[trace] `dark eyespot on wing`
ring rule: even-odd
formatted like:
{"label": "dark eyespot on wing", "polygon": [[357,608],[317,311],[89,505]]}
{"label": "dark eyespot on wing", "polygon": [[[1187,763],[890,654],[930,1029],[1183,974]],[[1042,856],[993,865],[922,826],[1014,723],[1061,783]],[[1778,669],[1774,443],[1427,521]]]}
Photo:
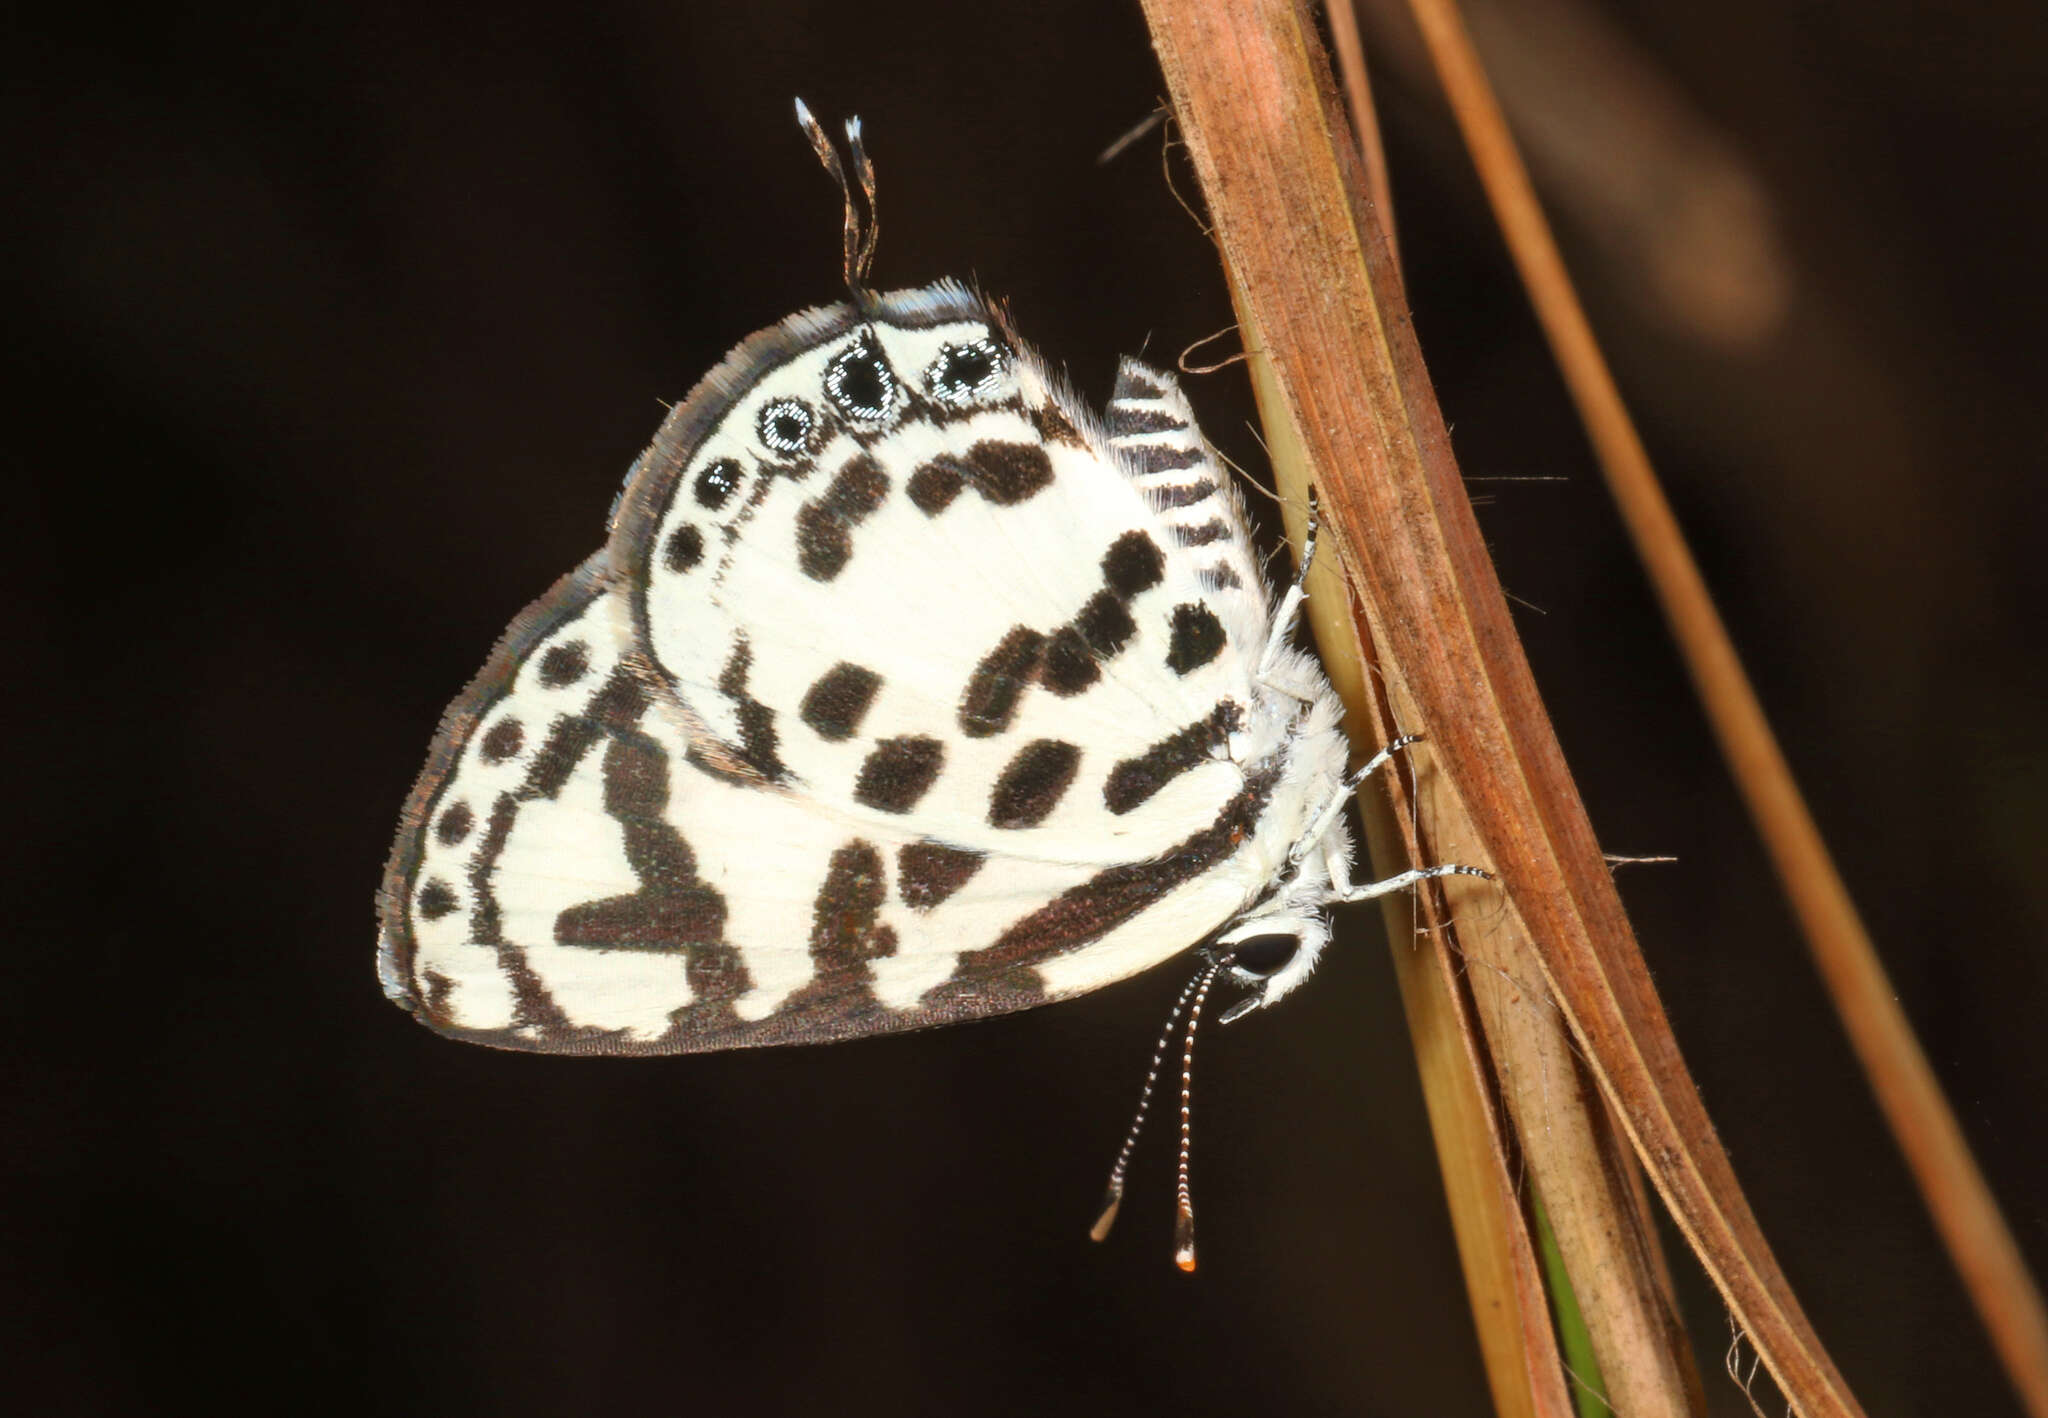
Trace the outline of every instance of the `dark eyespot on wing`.
{"label": "dark eyespot on wing", "polygon": [[978,397],[985,397],[995,390],[1008,359],[1007,351],[993,339],[984,338],[959,345],[945,344],[925,375],[926,387],[933,397],[946,404],[963,406]]}
{"label": "dark eyespot on wing", "polygon": [[744,479],[744,469],[735,459],[722,458],[705,467],[695,480],[694,491],[697,502],[708,509],[716,510],[724,506]]}
{"label": "dark eyespot on wing", "polygon": [[1036,826],[1053,811],[1075,778],[1082,751],[1073,744],[1055,740],[1037,740],[1023,748],[1002,771],[992,793],[989,822],[997,828],[1014,829]]}
{"label": "dark eyespot on wing", "polygon": [[1243,723],[1243,709],[1233,701],[1224,700],[1205,719],[1192,723],[1148,748],[1143,754],[1121,761],[1112,770],[1103,788],[1105,804],[1113,814],[1124,815],[1148,800],[1176,776],[1213,759],[1216,752]]}
{"label": "dark eyespot on wing", "polygon": [[899,895],[905,905],[920,911],[931,910],[954,894],[979,870],[985,859],[982,853],[948,846],[937,842],[925,841],[904,846],[898,853]]}
{"label": "dark eyespot on wing", "polygon": [[870,333],[865,330],[852,346],[843,351],[829,363],[824,380],[827,395],[841,410],[854,419],[871,424],[887,418],[897,408],[898,380]]}
{"label": "dark eyespot on wing", "polygon": [[878,460],[862,452],[842,466],[825,491],[799,509],[796,521],[800,569],[813,580],[832,581],[843,569],[852,554],[851,528],[873,513],[887,495],[890,483]]}
{"label": "dark eyespot on wing", "polygon": [[855,785],[855,800],[877,810],[900,814],[909,812],[932,786],[943,766],[944,748],[940,741],[920,735],[881,740],[866,758]]}
{"label": "dark eyespot on wing", "polygon": [[1042,633],[1025,626],[1014,627],[978,664],[963,695],[958,712],[958,721],[963,733],[972,738],[988,737],[1007,730],[1014,718],[1020,700],[1038,669],[1046,638]]}
{"label": "dark eyespot on wing", "polygon": [[1159,584],[1163,578],[1164,553],[1147,532],[1134,530],[1121,535],[1104,555],[1102,566],[1105,582],[1110,590],[1127,600]]}
{"label": "dark eyespot on wing", "polygon": [[882,682],[881,676],[868,668],[842,661],[821,676],[805,693],[799,708],[800,718],[820,737],[833,742],[844,741],[856,733]]}
{"label": "dark eyespot on wing", "polygon": [[763,443],[781,454],[800,454],[809,451],[817,428],[817,416],[803,400],[791,398],[773,400],[762,408],[757,421],[757,432]]}
{"label": "dark eyespot on wing", "polygon": [[1176,673],[1183,676],[1215,659],[1225,645],[1225,631],[1213,612],[1200,603],[1185,603],[1173,609],[1167,663]]}

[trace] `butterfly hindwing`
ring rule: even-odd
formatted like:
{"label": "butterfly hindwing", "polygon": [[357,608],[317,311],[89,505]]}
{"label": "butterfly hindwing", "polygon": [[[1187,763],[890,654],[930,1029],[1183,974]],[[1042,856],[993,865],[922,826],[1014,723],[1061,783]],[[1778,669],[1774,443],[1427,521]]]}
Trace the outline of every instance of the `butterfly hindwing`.
{"label": "butterfly hindwing", "polygon": [[628,485],[606,549],[523,616],[449,716],[402,827],[382,902],[386,989],[440,1030],[501,1045],[569,1052],[662,1052],[844,1037],[1011,1010],[1106,984],[1188,947],[1242,910],[1271,868],[1244,860],[1281,770],[1250,679],[1270,614],[1239,503],[1167,376],[1127,362],[1103,426],[1090,419],[974,295],[946,284],[798,316],[742,345],[672,414]]}

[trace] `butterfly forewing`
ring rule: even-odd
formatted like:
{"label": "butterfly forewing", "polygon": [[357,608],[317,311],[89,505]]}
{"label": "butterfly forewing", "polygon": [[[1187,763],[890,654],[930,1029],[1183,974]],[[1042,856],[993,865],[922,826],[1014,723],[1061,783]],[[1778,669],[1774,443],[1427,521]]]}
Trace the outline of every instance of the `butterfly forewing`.
{"label": "butterfly forewing", "polygon": [[438,1029],[508,1046],[565,1051],[671,1051],[843,1037],[1011,1010],[1108,983],[1186,948],[1240,911],[1269,868],[1234,870],[1280,772],[1253,706],[1251,675],[1270,612],[1238,504],[1167,377],[1127,362],[1104,422],[1091,420],[975,296],[948,284],[797,316],[743,344],[671,415],[628,486],[606,549],[524,616],[450,715],[402,827],[383,901],[386,988]]}

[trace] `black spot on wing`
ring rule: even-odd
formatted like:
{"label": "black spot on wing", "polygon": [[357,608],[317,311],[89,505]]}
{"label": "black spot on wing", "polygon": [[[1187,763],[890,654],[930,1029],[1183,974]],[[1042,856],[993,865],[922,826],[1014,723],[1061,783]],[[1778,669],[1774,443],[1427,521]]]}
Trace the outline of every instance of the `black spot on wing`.
{"label": "black spot on wing", "polygon": [[982,440],[960,454],[940,453],[919,467],[906,484],[906,493],[917,507],[931,517],[943,512],[965,487],[971,487],[992,505],[1007,506],[1026,501],[1051,483],[1054,476],[1050,460],[1043,448],[1035,444],[1003,440]]}
{"label": "black spot on wing", "polygon": [[1177,509],[1197,504],[1213,496],[1217,490],[1216,483],[1207,478],[1189,483],[1160,486],[1148,488],[1145,494],[1154,506],[1163,510]]}
{"label": "black spot on wing", "polygon": [[1217,518],[1195,526],[1174,525],[1171,530],[1175,540],[1180,546],[1192,548],[1207,545],[1227,538],[1230,534],[1230,528],[1224,520]]}
{"label": "black spot on wing", "polygon": [[1111,591],[1101,591],[1092,596],[1075,618],[1072,624],[1090,650],[1101,657],[1108,657],[1120,652],[1136,632],[1137,627],[1122,599]]}
{"label": "black spot on wing", "polygon": [[683,523],[671,533],[664,546],[664,564],[670,572],[679,574],[693,569],[702,560],[704,545],[702,531],[693,524]]}
{"label": "black spot on wing", "polygon": [[508,715],[497,722],[484,736],[480,745],[480,755],[484,762],[493,764],[507,761],[520,754],[524,741],[523,728],[517,718]]}
{"label": "black spot on wing", "polygon": [[1199,581],[1207,590],[1220,591],[1228,589],[1242,589],[1242,582],[1235,570],[1227,564],[1201,568],[1198,574]]}
{"label": "black spot on wing", "polygon": [[855,800],[877,810],[900,814],[909,812],[932,786],[943,766],[945,748],[939,740],[918,735],[881,740],[866,758],[855,785]]}
{"label": "black spot on wing", "polygon": [[882,682],[880,675],[867,668],[847,662],[841,662],[825,673],[806,691],[799,708],[800,717],[819,737],[835,742],[847,740],[856,732]]}
{"label": "black spot on wing", "polygon": [[552,724],[546,740],[531,765],[520,797],[552,799],[557,796],[578,763],[605,731],[635,725],[647,706],[646,694],[629,670],[616,669],[579,715],[563,715]]}
{"label": "black spot on wing", "polygon": [[1101,677],[1100,667],[1079,631],[1072,624],[1060,628],[1053,636],[1046,650],[1041,675],[1045,686],[1059,697],[1071,697],[1093,686]]}
{"label": "black spot on wing", "polygon": [[972,738],[991,736],[1009,729],[1022,695],[1036,673],[1046,641],[1044,634],[1025,626],[1014,627],[979,663],[965,690],[958,711],[958,721],[963,733]]}
{"label": "black spot on wing", "polygon": [[865,979],[867,962],[894,954],[897,940],[893,929],[878,923],[880,909],[886,897],[885,864],[880,852],[871,844],[857,840],[835,850],[815,901],[809,950],[820,977],[856,970]]}
{"label": "black spot on wing", "polygon": [[1043,993],[1031,968],[1096,941],[1176,889],[1227,860],[1253,832],[1268,803],[1279,770],[1271,768],[1248,780],[1243,791],[1225,805],[1211,824],[1153,858],[1108,868],[1014,923],[989,946],[961,953],[954,976],[924,995],[922,1002],[930,1010],[973,1012],[973,1002],[997,995],[1015,999],[1015,1008],[1034,1002],[1030,996]]}
{"label": "black spot on wing", "polygon": [[1175,413],[1161,409],[1140,407],[1130,403],[1113,402],[1109,408],[1107,422],[1109,435],[1113,438],[1123,438],[1144,434],[1181,430],[1187,428],[1186,422]]}
{"label": "black spot on wing", "polygon": [[872,456],[863,452],[850,459],[835,475],[825,491],[799,509],[796,520],[799,567],[813,580],[830,581],[841,572],[852,554],[851,528],[874,512],[886,496],[890,485],[886,473]]}
{"label": "black spot on wing", "polygon": [[1115,591],[1103,590],[1092,596],[1072,622],[1055,633],[1046,655],[1044,681],[1054,693],[1067,698],[1092,686],[1100,677],[1099,662],[1115,657],[1125,646],[1138,629],[1123,600]]}
{"label": "black spot on wing", "polygon": [[778,739],[774,710],[751,696],[747,685],[753,657],[750,642],[742,635],[736,638],[734,647],[721,673],[717,689],[733,703],[740,736],[738,754],[742,761],[766,779],[775,780],[785,772],[778,756]]}
{"label": "black spot on wing", "polygon": [[418,893],[416,904],[419,915],[429,921],[439,920],[457,909],[458,901],[454,891],[446,882],[437,878],[428,880]]}
{"label": "black spot on wing", "polygon": [[541,684],[549,688],[561,688],[579,681],[589,672],[589,656],[587,644],[579,639],[550,647],[541,658],[538,673]]}
{"label": "black spot on wing", "polygon": [[1085,440],[1073,423],[1055,404],[1047,403],[1031,410],[1034,425],[1043,441],[1085,447]]}
{"label": "black spot on wing", "polygon": [[915,910],[928,911],[949,898],[974,876],[985,860],[984,854],[929,841],[905,845],[898,853],[899,895],[904,904]]}
{"label": "black spot on wing", "polygon": [[1175,673],[1183,676],[1215,659],[1225,644],[1225,631],[1212,611],[1200,603],[1183,603],[1172,611],[1170,640],[1166,663]]}
{"label": "black spot on wing", "polygon": [[1149,747],[1143,754],[1119,762],[1109,774],[1104,787],[1104,803],[1113,814],[1125,815],[1152,797],[1174,777],[1213,759],[1230,734],[1243,725],[1243,711],[1237,703],[1225,699],[1206,718],[1189,725]]}
{"label": "black spot on wing", "polygon": [[1144,365],[1126,359],[1120,366],[1112,395],[1112,405],[1126,401],[1156,399],[1165,395],[1171,382],[1170,377],[1160,375]]}
{"label": "black spot on wing", "polygon": [[1195,466],[1204,461],[1204,454],[1199,446],[1160,444],[1121,445],[1117,451],[1133,465],[1138,474],[1149,474]]}
{"label": "black spot on wing", "polygon": [[697,877],[694,853],[664,814],[670,792],[668,755],[653,738],[636,729],[612,733],[603,762],[604,807],[621,831],[626,857],[640,885],[632,893],[569,907],[557,915],[553,934],[559,944],[593,948],[665,952],[718,945],[727,913],[721,894]]}
{"label": "black spot on wing", "polygon": [[[523,784],[515,791],[498,794],[481,839],[471,856],[467,874],[471,906],[468,921],[470,941],[496,949],[500,968],[513,988],[515,1025],[505,1041],[514,1043],[530,1033],[545,1037],[552,1048],[576,1034],[576,1026],[553,1000],[538,975],[529,967],[524,950],[503,938],[502,915],[494,887],[498,866],[524,803],[556,797],[598,741],[630,733],[647,707],[646,695],[629,669],[615,669],[580,713],[558,716],[529,764]],[[686,968],[686,977],[696,989],[701,975],[704,991],[714,988],[718,957],[706,954],[706,968],[700,971],[694,959]],[[625,839],[630,863],[640,838],[629,832]],[[662,750],[649,742],[646,749],[659,756]]]}
{"label": "black spot on wing", "polygon": [[1105,554],[1102,561],[1102,569],[1107,587],[1119,596],[1127,600],[1159,584],[1163,577],[1164,553],[1147,532],[1134,530],[1121,535]]}
{"label": "black spot on wing", "polygon": [[936,516],[948,507],[964,487],[965,478],[954,459],[945,458],[922,465],[911,476],[906,485],[906,493],[914,505],[928,516]]}
{"label": "black spot on wing", "polygon": [[983,440],[971,446],[966,455],[970,481],[985,499],[997,505],[1011,505],[1025,501],[1050,484],[1053,479],[1052,463],[1043,448],[1034,444],[997,440]]}
{"label": "black spot on wing", "polygon": [[474,813],[467,803],[457,802],[442,812],[436,827],[436,835],[443,845],[452,846],[457,845],[469,835],[474,825]]}
{"label": "black spot on wing", "polygon": [[731,1020],[730,1001],[752,985],[736,949],[722,941],[727,912],[722,894],[698,876],[693,851],[664,814],[670,791],[670,757],[654,738],[636,729],[610,729],[603,766],[604,809],[619,827],[626,857],[639,885],[631,893],[572,906],[557,914],[553,933],[558,944],[585,948],[681,954],[691,1000],[677,1015],[679,1021]]}
{"label": "black spot on wing", "polygon": [[1053,811],[1076,776],[1082,751],[1073,744],[1055,740],[1037,740],[1025,746],[1005,767],[992,791],[989,824],[1002,829],[1020,829],[1038,825]]}

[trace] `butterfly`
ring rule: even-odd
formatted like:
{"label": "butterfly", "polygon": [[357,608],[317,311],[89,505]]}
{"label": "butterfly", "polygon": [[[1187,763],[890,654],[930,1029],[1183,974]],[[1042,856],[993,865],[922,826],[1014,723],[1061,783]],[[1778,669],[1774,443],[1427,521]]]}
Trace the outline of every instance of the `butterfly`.
{"label": "butterfly", "polygon": [[846,127],[865,220],[835,149],[799,102],[799,119],[846,196],[846,301],[797,313],[743,341],[672,410],[624,483],[602,548],[520,615],[444,719],[403,815],[380,895],[379,972],[386,994],[440,1034],[496,1047],[568,1054],[642,1055],[834,1040],[980,1018],[1086,993],[1201,947],[1205,971],[1181,999],[1195,1019],[1218,973],[1249,991],[1226,1018],[1277,1002],[1309,976],[1329,938],[1329,908],[1461,868],[1434,868],[1355,886],[1343,805],[1397,744],[1351,774],[1339,702],[1314,658],[1292,645],[1302,581],[1273,599],[1240,502],[1171,374],[1127,359],[1098,418],[1016,333],[1000,308],[956,281],[879,294],[863,284],[874,246],[874,177],[855,119]]}

